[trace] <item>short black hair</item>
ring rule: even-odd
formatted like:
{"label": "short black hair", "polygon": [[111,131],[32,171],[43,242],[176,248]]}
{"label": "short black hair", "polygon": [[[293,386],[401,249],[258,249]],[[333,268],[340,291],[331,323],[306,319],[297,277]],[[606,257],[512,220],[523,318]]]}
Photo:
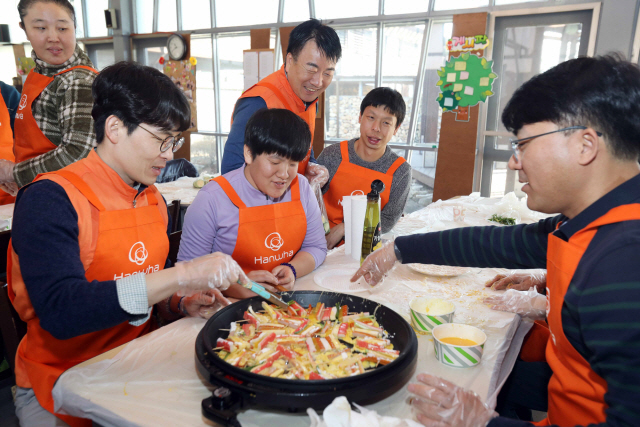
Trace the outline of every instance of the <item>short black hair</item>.
{"label": "short black hair", "polygon": [[398,129],[404,120],[406,112],[406,104],[401,94],[397,91],[388,87],[379,87],[371,90],[364,98],[361,103],[360,110],[360,115],[364,114],[365,109],[369,106],[375,107],[382,106],[386,109],[385,110],[397,118],[396,129]]}
{"label": "short black hair", "polygon": [[294,60],[297,60],[298,56],[308,41],[313,40],[316,44],[320,52],[328,59],[337,63],[341,57],[342,52],[340,40],[335,30],[329,26],[322,24],[318,19],[310,19],[295,27],[290,33],[287,50],[287,54],[291,53]]}
{"label": "short black hair", "polygon": [[509,131],[516,133],[525,125],[546,121],[554,123],[561,127],[578,126],[587,126],[602,133],[613,156],[623,160],[638,160],[640,156],[640,67],[625,60],[622,55],[617,53],[595,57],[583,57],[566,61],[531,79],[522,85],[514,94],[503,111],[502,122]]}
{"label": "short black hair", "polygon": [[125,124],[129,135],[142,123],[158,127],[164,131],[185,131],[190,127],[191,117],[190,106],[185,96],[179,88],[173,83],[171,79],[154,68],[130,62],[123,61],[107,67],[98,74],[93,83],[92,90],[94,105],[91,114],[93,118],[97,142],[100,143],[104,140],[106,119],[112,115],[117,117]]}
{"label": "short black hair", "polygon": [[27,14],[30,7],[37,3],[53,3],[67,10],[70,14],[73,20],[74,28],[77,28],[77,23],[74,6],[67,0],[20,0],[17,7],[21,21],[24,27],[24,18]]}
{"label": "short black hair", "polygon": [[260,109],[253,114],[247,123],[244,136],[244,144],[250,149],[253,159],[262,154],[272,155],[276,154],[284,158],[299,162],[305,158],[309,150],[311,142],[311,133],[309,127],[305,121],[294,113],[286,109]]}

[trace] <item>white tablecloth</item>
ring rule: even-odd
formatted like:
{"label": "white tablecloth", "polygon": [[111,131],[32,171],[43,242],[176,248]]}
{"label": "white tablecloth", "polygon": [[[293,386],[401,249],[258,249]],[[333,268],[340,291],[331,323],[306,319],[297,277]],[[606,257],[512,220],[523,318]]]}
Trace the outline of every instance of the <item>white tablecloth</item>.
{"label": "white tablecloth", "polygon": [[175,200],[180,200],[181,205],[190,205],[193,201],[199,190],[199,189],[192,187],[195,180],[200,178],[182,177],[174,181],[165,183],[155,184],[159,191],[164,197],[168,204]]}
{"label": "white tablecloth", "polygon": [[[201,319],[186,318],[125,345],[121,352],[109,359],[72,368],[61,376],[53,391],[57,411],[78,416],[89,417],[105,426],[212,425],[201,414],[201,400],[211,395],[211,387],[196,373],[194,348],[196,335],[206,322]],[[485,288],[483,284],[501,270],[491,269],[473,269],[468,274],[451,278],[426,276],[412,271],[406,266],[397,266],[381,286],[355,295],[375,300],[395,310],[408,320],[409,301],[416,296],[433,296],[448,299],[457,306],[454,322],[471,324],[484,330],[488,337],[481,363],[476,367],[464,369],[447,367],[436,361],[431,336],[418,335],[419,344],[417,372],[427,372],[441,376],[459,385],[473,390],[490,405],[495,406],[496,395],[512,368],[524,337],[531,325],[513,314],[492,311],[482,303],[482,298],[495,292]],[[495,200],[462,198],[450,202],[435,204],[402,219],[391,234],[409,234],[416,230],[441,229],[467,225],[487,225],[486,211],[500,209]],[[266,411],[247,410],[238,416],[244,427],[270,425],[309,426],[309,418],[304,412],[297,414]],[[322,266],[296,283],[296,290],[323,290],[314,281],[314,276],[330,269],[347,269],[355,272],[359,265],[339,248],[331,252]],[[407,388],[402,388],[399,392],[369,407],[382,414],[399,417],[411,417]],[[453,207],[467,206],[464,221],[453,221]],[[532,213],[528,221],[534,221],[536,214]]]}
{"label": "white tablecloth", "polygon": [[5,205],[0,205],[0,231],[11,230],[12,224],[14,205],[13,203]]}

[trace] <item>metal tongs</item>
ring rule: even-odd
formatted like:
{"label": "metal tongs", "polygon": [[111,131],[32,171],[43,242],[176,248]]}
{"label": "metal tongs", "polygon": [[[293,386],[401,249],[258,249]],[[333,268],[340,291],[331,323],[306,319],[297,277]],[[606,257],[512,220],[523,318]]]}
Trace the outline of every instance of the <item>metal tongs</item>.
{"label": "metal tongs", "polygon": [[253,281],[249,281],[246,285],[239,282],[237,283],[257,294],[266,300],[276,305],[281,308],[287,309],[289,305],[280,298],[274,294],[266,290],[264,287]]}

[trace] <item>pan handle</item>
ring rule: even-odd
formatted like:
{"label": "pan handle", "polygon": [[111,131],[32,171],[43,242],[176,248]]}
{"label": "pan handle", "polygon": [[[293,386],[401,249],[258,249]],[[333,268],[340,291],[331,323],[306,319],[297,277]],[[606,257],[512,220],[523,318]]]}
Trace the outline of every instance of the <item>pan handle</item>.
{"label": "pan handle", "polygon": [[225,427],[241,427],[240,423],[237,419],[237,414],[234,409],[236,409],[239,405],[238,395],[225,387],[219,387],[214,390],[212,396],[203,400],[202,403],[202,413],[206,418],[219,424]]}
{"label": "pan handle", "polygon": [[216,423],[225,427],[241,427],[240,423],[237,419],[237,415],[234,411],[228,410],[224,410],[216,409],[212,401],[215,398],[210,397],[202,400],[202,412],[204,417]]}

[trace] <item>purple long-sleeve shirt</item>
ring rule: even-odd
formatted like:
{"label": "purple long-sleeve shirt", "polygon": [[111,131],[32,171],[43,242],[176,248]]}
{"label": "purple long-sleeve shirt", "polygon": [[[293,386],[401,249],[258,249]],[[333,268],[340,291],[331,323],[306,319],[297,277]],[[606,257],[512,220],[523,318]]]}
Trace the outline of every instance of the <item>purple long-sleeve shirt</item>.
{"label": "purple long-sleeve shirt", "polygon": [[[239,210],[231,201],[223,190],[215,181],[211,181],[199,191],[195,199],[186,212],[178,256],[179,261],[188,260],[217,251],[232,255],[236,244],[239,222]],[[298,174],[301,202],[306,215],[307,223],[307,231],[300,250],[307,252],[313,256],[316,268],[323,263],[327,253],[325,235],[318,204],[307,179],[302,175]],[[249,183],[244,174],[245,165],[224,175],[227,180],[247,207],[254,207],[291,201],[291,192],[289,188],[282,197],[275,200],[271,198],[267,200],[266,196]]]}

